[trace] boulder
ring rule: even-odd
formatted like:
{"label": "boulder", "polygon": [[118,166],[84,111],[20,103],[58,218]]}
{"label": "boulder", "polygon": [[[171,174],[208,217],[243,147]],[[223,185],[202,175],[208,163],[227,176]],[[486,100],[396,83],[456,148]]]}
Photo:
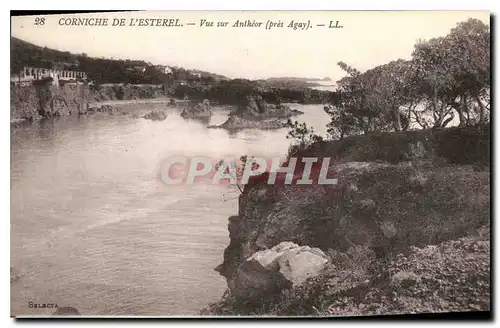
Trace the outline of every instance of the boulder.
{"label": "boulder", "polygon": [[187,107],[182,111],[181,116],[181,117],[186,118],[208,118],[212,116],[213,114],[211,108],[210,103],[208,99],[206,99],[201,103],[199,103],[193,106],[192,104]]}
{"label": "boulder", "polygon": [[229,282],[229,287],[233,296],[242,301],[255,301],[278,294],[281,290],[301,285],[307,279],[319,275],[328,262],[328,258],[320,249],[307,246],[300,246],[291,242],[283,242],[270,249],[257,252],[247,259],[237,270],[233,278]]}
{"label": "boulder", "polygon": [[149,119],[155,121],[162,121],[166,119],[167,118],[167,114],[165,112],[158,110],[152,110],[151,112],[143,116],[144,119]]}

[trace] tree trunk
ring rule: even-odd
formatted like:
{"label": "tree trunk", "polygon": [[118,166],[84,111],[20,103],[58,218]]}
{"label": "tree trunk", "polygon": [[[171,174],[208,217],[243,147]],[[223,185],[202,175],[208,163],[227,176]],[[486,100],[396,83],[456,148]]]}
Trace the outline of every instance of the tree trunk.
{"label": "tree trunk", "polygon": [[443,127],[443,122],[446,115],[448,114],[449,110],[445,112],[446,106],[447,106],[447,102],[443,100],[441,106],[435,107],[438,108],[437,118],[434,124],[434,128]]}
{"label": "tree trunk", "polygon": [[397,109],[392,109],[392,114],[393,118],[394,126],[395,131],[400,131],[402,130],[401,125],[401,119],[399,113],[399,109],[395,108]]}
{"label": "tree trunk", "polygon": [[484,124],[485,122],[485,109],[484,105],[481,101],[479,97],[480,96],[476,96],[476,100],[478,103],[480,110],[479,124]]}
{"label": "tree trunk", "polygon": [[464,113],[468,111],[466,100],[466,95],[462,95],[461,97],[460,104],[459,108],[457,110],[459,117],[459,126],[465,126],[466,124],[466,120],[464,114]]}

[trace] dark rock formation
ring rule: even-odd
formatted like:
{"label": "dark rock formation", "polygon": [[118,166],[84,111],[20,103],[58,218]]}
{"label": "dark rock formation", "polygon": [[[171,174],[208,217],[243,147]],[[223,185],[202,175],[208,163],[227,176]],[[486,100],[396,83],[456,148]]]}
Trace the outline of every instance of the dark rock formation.
{"label": "dark rock formation", "polygon": [[48,84],[36,85],[27,87],[21,86],[11,86],[11,119],[24,119],[33,120],[51,117],[69,115],[75,113],[86,112],[88,102],[90,99],[90,92],[87,86],[80,84],[67,84],[63,86],[55,86]]}
{"label": "dark rock formation", "polygon": [[184,109],[180,115],[184,118],[210,118],[213,114],[211,109],[210,102],[206,99],[201,103],[199,103],[195,105],[191,104],[190,104]]}
{"label": "dark rock formation", "polygon": [[279,105],[274,105],[266,104],[260,95],[246,96],[240,105],[236,109],[231,112],[227,121],[217,127],[229,130],[252,129],[279,129],[287,126],[283,120],[292,116],[303,114],[303,112],[296,110],[292,110],[289,106],[281,104]]}
{"label": "dark rock formation", "polygon": [[[269,185],[265,183],[247,184],[239,198],[239,214],[229,219],[230,243],[224,253],[224,262],[216,268],[227,280],[229,289],[222,300],[206,309],[204,313],[221,314],[335,315],[362,314],[386,314],[376,309],[384,309],[391,313],[413,312],[412,303],[417,301],[416,308],[425,311],[435,309],[442,311],[489,310],[489,266],[487,262],[489,238],[479,231],[490,226],[490,172],[486,164],[489,154],[482,129],[457,128],[446,131],[425,131],[377,134],[372,140],[365,136],[331,143],[322,143],[305,151],[301,156],[333,157],[338,161],[330,163],[329,171],[334,171],[338,180],[337,185]],[[274,293],[278,298],[264,297],[250,305],[233,287],[243,265],[257,252],[271,249],[282,242],[287,242],[319,248],[330,255],[332,267],[326,273],[307,281],[298,288],[285,286]],[[457,283],[471,278],[474,282],[469,290],[456,289]],[[467,246],[463,238],[469,235],[476,239]],[[478,256],[479,265],[469,265],[472,256]],[[470,153],[468,161],[462,161],[463,151]],[[405,295],[401,300],[395,299],[394,293]],[[441,259],[446,259],[451,264],[442,266]],[[375,307],[364,299],[374,299]],[[411,268],[410,272],[403,272],[405,267]],[[462,299],[453,299],[458,294]]]}
{"label": "dark rock formation", "polygon": [[117,108],[113,106],[109,105],[99,105],[101,106],[97,106],[88,108],[87,109],[84,113],[80,113],[83,114],[104,113],[111,115],[115,115],[119,112]]}
{"label": "dark rock formation", "polygon": [[92,100],[97,102],[111,100],[127,100],[146,99],[150,99],[161,98],[166,96],[168,91],[163,86],[145,85],[133,85],[111,84],[101,85],[92,87],[91,94]]}
{"label": "dark rock formation", "polygon": [[162,121],[166,119],[167,118],[167,114],[165,112],[158,110],[154,110],[149,113],[143,116],[143,118],[148,119],[155,121]]}
{"label": "dark rock formation", "polygon": [[245,129],[254,129],[273,130],[283,128],[287,126],[282,120],[274,118],[268,119],[257,120],[253,119],[246,119],[235,115],[231,115],[224,123],[218,126],[209,126],[209,128],[221,128],[226,129],[231,131],[235,131]]}
{"label": "dark rock formation", "polygon": [[[61,86],[55,86],[48,83],[40,83],[30,86],[11,86],[11,120],[15,121],[20,119],[35,120],[51,117],[68,115],[76,113],[81,114],[89,114],[101,111],[95,107],[90,109],[88,105],[91,102],[97,102],[111,100],[120,100],[151,99],[164,97],[166,93],[165,88],[154,86],[109,85],[94,86],[90,86],[83,84],[65,84]],[[108,114],[116,114],[115,110],[111,111],[105,110]]]}
{"label": "dark rock formation", "polygon": [[229,115],[233,116],[237,116],[244,119],[253,120],[276,118],[279,119],[285,119],[295,115],[303,114],[303,112],[296,110],[292,110],[289,106],[281,104],[275,105],[267,104],[259,94],[245,97],[238,108]]}

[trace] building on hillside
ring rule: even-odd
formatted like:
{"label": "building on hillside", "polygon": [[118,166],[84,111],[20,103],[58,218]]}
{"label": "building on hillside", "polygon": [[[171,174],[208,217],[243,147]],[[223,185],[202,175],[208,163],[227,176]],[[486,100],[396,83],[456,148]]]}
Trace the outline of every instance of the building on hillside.
{"label": "building on hillside", "polygon": [[173,73],[173,71],[171,67],[162,65],[156,65],[155,68],[160,72],[167,75]]}
{"label": "building on hillside", "polygon": [[53,69],[40,68],[30,67],[24,67],[19,73],[11,76],[11,81],[15,84],[28,85],[34,82],[33,81],[45,79],[52,78],[52,84],[58,86],[60,81],[69,82],[86,81],[88,78],[86,72],[77,71],[73,71]]}
{"label": "building on hillside", "polygon": [[145,66],[134,66],[133,68],[137,71],[143,73],[145,73],[147,67]]}

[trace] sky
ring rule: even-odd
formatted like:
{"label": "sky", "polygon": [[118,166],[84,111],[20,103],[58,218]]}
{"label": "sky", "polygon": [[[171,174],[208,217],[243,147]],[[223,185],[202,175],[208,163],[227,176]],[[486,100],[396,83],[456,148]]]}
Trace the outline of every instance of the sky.
{"label": "sky", "polygon": [[[346,75],[337,65],[337,61],[343,61],[362,71],[398,58],[409,59],[415,43],[419,40],[445,35],[459,22],[475,17],[489,25],[490,13],[483,11],[320,11],[176,11],[145,11],[141,12],[125,12],[12,17],[11,24],[11,35],[37,45],[74,53],[85,53],[90,56],[120,59],[135,59],[148,61],[157,64],[204,70],[234,78],[238,77],[254,79],[286,76],[318,78],[329,77],[335,81]],[[108,26],[76,26],[60,25],[60,19],[75,18],[108,18]],[[130,19],[178,19],[182,27],[156,26],[129,26]],[[262,22],[261,27],[232,27],[237,20]],[[291,23],[308,23],[312,27],[304,30],[286,27]],[[284,23],[282,28],[264,29],[267,21]],[[114,19],[124,18],[127,26],[111,26]],[[215,27],[199,26],[202,20],[214,22]],[[343,28],[328,28],[331,20],[335,26],[337,20]],[[217,27],[217,22],[228,22],[227,27]]]}

